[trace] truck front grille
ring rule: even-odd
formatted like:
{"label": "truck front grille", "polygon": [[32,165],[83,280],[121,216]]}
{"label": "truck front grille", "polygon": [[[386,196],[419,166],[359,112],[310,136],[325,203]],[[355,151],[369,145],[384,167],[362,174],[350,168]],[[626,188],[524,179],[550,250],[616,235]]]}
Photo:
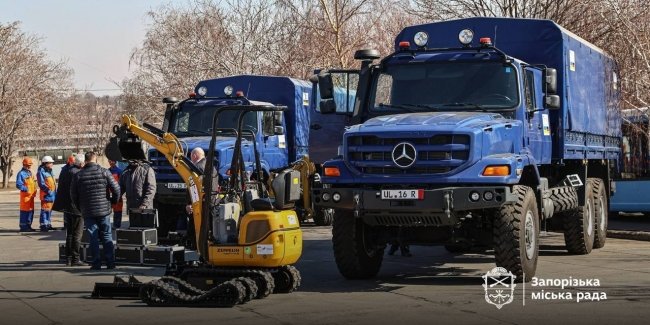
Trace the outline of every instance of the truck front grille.
{"label": "truck front grille", "polygon": [[[468,161],[470,154],[470,135],[444,134],[437,134],[439,135],[406,138],[396,137],[381,137],[372,135],[356,136],[347,137],[347,159],[351,166],[361,173],[366,174],[374,174],[392,175],[396,174],[407,175],[444,174],[452,171]],[[417,152],[417,157],[415,163],[407,168],[398,167],[393,161],[392,152],[396,145],[406,141],[414,146]]]}
{"label": "truck front grille", "polygon": [[371,225],[384,226],[411,226],[415,227],[420,226],[440,226],[448,224],[447,218],[437,215],[427,214],[415,212],[393,212],[389,214],[384,212],[375,212],[365,211],[363,217],[365,222]]}

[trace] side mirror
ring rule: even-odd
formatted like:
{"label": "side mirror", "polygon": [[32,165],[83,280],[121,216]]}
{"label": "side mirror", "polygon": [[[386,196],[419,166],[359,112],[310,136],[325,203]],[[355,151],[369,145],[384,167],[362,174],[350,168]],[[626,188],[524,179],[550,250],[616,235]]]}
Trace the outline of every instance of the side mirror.
{"label": "side mirror", "polygon": [[545,71],[545,78],[546,90],[547,94],[556,94],[557,92],[557,70],[553,68],[546,68]]}
{"label": "side mirror", "polygon": [[549,109],[550,110],[556,110],[560,108],[560,97],[557,95],[545,95],[544,98],[545,108]]}
{"label": "side mirror", "polygon": [[283,124],[283,112],[274,112],[274,126],[282,126]]}
{"label": "side mirror", "polygon": [[334,88],[333,84],[332,75],[329,73],[320,73],[318,76],[318,85],[321,99],[325,100],[328,99],[333,99],[334,97]]}
{"label": "side mirror", "polygon": [[282,126],[275,126],[274,129],[274,135],[284,135],[285,131],[284,133],[284,127]]}
{"label": "side mirror", "polygon": [[325,99],[321,100],[319,104],[320,112],[322,114],[332,114],[336,112],[336,104],[333,98],[329,98],[331,99]]}

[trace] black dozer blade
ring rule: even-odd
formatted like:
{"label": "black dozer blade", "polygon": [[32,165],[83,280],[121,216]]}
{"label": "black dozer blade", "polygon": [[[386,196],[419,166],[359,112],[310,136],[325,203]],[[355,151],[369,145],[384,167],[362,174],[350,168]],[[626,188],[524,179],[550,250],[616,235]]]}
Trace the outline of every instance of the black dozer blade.
{"label": "black dozer blade", "polygon": [[113,283],[96,283],[93,291],[91,297],[95,299],[124,298],[133,298],[138,299],[140,290],[143,284],[132,275],[125,276],[115,275]]}
{"label": "black dozer blade", "polygon": [[113,131],[116,135],[110,138],[108,143],[105,148],[105,156],[110,160],[118,161],[141,160],[146,160],[146,154],[142,145],[142,141],[138,136],[131,132],[123,126],[118,126],[114,126]]}

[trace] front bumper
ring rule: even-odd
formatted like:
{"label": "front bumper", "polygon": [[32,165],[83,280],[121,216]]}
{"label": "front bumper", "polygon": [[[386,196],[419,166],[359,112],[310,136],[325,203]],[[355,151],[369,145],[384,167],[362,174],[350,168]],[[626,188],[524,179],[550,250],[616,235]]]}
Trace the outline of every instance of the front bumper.
{"label": "front bumper", "polygon": [[[449,187],[424,190],[424,197],[419,200],[387,200],[381,198],[381,189],[333,188],[321,188],[312,190],[314,203],[317,207],[352,210],[357,211],[357,215],[370,225],[402,226],[444,226],[457,224],[458,217],[465,216],[468,211],[494,208],[516,201],[508,186],[486,186],[484,187]],[[470,196],[473,192],[479,193],[480,198],[476,201],[471,201]],[[486,200],[485,192],[490,192],[494,195],[491,200]],[[333,198],[337,192],[341,199],[336,203]],[[323,194],[329,194],[330,200],[323,200]]]}
{"label": "front bumper", "polygon": [[181,184],[178,182],[158,182],[157,185],[155,199],[158,203],[167,204],[180,205],[184,205],[188,204],[189,200],[187,189],[183,188],[169,188],[169,184]]}

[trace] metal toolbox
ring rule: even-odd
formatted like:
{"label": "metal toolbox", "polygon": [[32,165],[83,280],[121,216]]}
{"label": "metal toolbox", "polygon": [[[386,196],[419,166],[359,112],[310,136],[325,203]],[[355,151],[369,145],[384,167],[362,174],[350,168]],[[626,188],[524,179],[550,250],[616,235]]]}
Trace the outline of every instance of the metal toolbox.
{"label": "metal toolbox", "polygon": [[146,265],[167,265],[175,263],[184,262],[185,260],[185,248],[181,246],[171,246],[167,247],[155,246],[151,246],[149,247],[145,247],[142,249],[143,255],[143,263]]}
{"label": "metal toolbox", "polygon": [[155,245],[158,243],[157,230],[155,229],[117,229],[116,239],[118,245],[123,246],[144,246]]}
{"label": "metal toolbox", "polygon": [[129,209],[129,228],[154,228],[158,227],[158,221],[157,210],[153,209]]}
{"label": "metal toolbox", "polygon": [[120,246],[122,245],[116,247],[115,252],[115,260],[116,264],[124,264],[141,265],[143,264],[142,255],[142,247],[126,246]]}

